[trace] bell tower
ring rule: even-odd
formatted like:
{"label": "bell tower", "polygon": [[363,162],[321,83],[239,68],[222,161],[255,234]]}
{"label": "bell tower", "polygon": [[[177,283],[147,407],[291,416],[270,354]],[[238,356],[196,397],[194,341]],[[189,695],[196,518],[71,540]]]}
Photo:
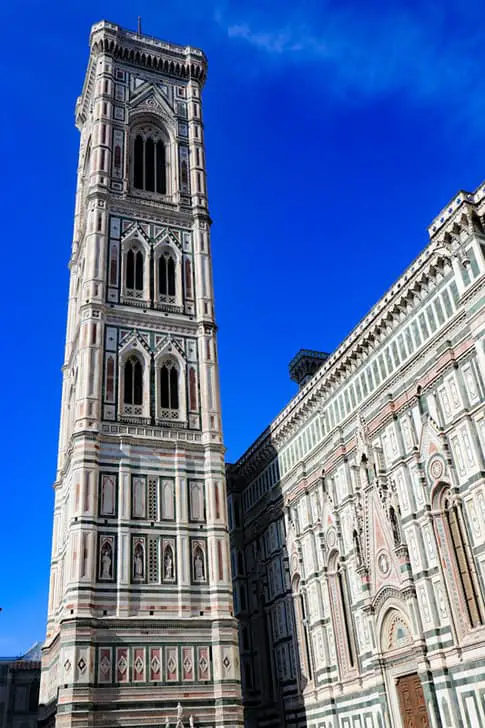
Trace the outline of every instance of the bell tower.
{"label": "bell tower", "polygon": [[76,123],[81,133],[65,354],[47,631],[42,660],[41,723],[59,726],[198,726],[235,728],[243,725],[236,626],[233,615],[213,293],[201,94],[208,66],[201,50],[165,42],[103,21],[93,26],[90,37],[90,57],[82,93],[76,105]]}

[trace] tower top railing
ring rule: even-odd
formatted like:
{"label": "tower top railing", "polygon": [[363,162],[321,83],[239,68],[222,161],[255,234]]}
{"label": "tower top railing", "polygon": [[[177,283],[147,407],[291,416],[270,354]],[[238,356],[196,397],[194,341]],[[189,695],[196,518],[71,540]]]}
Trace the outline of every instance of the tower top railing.
{"label": "tower top railing", "polygon": [[91,29],[90,40],[91,45],[100,32],[105,31],[109,35],[115,35],[119,41],[127,40],[135,43],[140,44],[168,52],[185,58],[191,56],[198,59],[203,62],[206,62],[206,57],[201,49],[191,46],[183,45],[165,41],[152,35],[125,28],[119,25],[103,20],[93,25]]}

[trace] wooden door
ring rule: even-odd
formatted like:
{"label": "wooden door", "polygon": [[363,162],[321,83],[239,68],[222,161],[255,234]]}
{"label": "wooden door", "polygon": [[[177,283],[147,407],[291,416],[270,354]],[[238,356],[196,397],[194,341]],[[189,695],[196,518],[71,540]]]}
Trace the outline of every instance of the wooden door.
{"label": "wooden door", "polygon": [[413,674],[401,677],[397,681],[397,689],[399,700],[403,728],[432,728],[427,713],[422,684],[418,674]]}

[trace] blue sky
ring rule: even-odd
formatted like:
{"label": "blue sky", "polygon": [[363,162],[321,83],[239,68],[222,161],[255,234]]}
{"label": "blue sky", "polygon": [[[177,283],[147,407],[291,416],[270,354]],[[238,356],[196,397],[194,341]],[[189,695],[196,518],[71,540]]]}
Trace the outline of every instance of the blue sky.
{"label": "blue sky", "polygon": [[211,0],[63,3],[20,0],[2,5],[0,141],[4,172],[0,177],[3,223],[4,319],[0,380],[4,383],[3,482],[0,499],[0,545],[3,556],[0,590],[0,655],[20,653],[44,636],[61,380],[78,135],[72,113],[87,64],[89,27],[103,17],[133,29],[140,13],[145,33],[205,48],[211,69],[204,98],[217,312],[225,436],[229,459],[236,459],[296,391],[287,374],[287,364],[300,347],[332,351],[427,242],[426,227],[459,188],[472,189],[485,178],[485,73],[485,49],[481,3],[386,1],[267,0],[236,2]]}

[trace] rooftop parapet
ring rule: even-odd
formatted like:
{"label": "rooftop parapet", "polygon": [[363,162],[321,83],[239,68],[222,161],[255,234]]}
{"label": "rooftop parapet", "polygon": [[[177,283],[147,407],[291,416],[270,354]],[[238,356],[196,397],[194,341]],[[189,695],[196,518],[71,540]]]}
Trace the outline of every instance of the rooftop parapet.
{"label": "rooftop parapet", "polygon": [[153,36],[123,28],[116,24],[103,20],[93,25],[91,29],[90,38],[91,53],[102,52],[108,53],[121,60],[148,68],[181,78],[194,78],[203,84],[207,70],[207,59],[202,50],[191,46],[185,46],[161,40]]}
{"label": "rooftop parapet", "polygon": [[138,44],[143,44],[150,47],[169,51],[187,56],[188,55],[198,56],[202,60],[207,60],[202,50],[191,46],[185,46],[162,40],[154,36],[124,28],[117,24],[112,23],[103,20],[93,25],[90,34],[90,46],[100,30],[105,32],[107,36],[115,37],[121,40],[135,41]]}
{"label": "rooftop parapet", "polygon": [[468,206],[477,206],[485,197],[485,181],[473,192],[469,192],[461,189],[434,219],[428,229],[429,236],[432,238],[451,220],[462,205]]}

